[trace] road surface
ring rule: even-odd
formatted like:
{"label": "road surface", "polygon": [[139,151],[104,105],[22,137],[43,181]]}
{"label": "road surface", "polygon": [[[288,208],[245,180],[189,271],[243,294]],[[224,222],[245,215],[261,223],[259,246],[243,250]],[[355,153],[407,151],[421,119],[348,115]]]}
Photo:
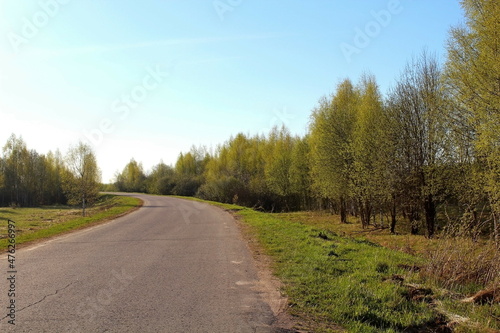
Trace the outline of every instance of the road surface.
{"label": "road surface", "polygon": [[[133,213],[104,224],[57,238],[15,252],[15,274],[8,273],[8,261],[4,253],[0,257],[0,319],[0,332],[229,332],[279,332],[270,327],[274,319],[270,306],[256,287],[258,276],[253,260],[234,220],[227,212],[207,204],[168,197],[133,194],[144,201],[144,206]],[[11,298],[15,300],[15,326],[8,323],[14,318],[8,317]],[[8,297],[8,290],[13,286],[15,290],[15,297]]]}

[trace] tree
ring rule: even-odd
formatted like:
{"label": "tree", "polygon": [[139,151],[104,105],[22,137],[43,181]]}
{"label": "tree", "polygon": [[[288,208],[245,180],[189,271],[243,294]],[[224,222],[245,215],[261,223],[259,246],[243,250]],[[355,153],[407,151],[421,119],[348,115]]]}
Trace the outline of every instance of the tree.
{"label": "tree", "polygon": [[443,113],[446,114],[447,104],[441,78],[441,71],[436,59],[423,52],[420,58],[408,64],[389,97],[389,106],[395,129],[398,150],[397,158],[401,159],[401,165],[403,169],[399,174],[403,177],[402,182],[406,196],[404,200],[404,209],[412,225],[412,233],[417,233],[421,214],[425,215],[426,226],[428,236],[432,237],[435,231],[436,209],[437,202],[436,197],[441,189],[439,187],[440,181],[439,176],[440,164],[443,153],[442,141],[446,134]]}
{"label": "tree", "polygon": [[338,202],[342,222],[347,223],[347,203],[351,196],[350,181],[353,163],[352,150],[353,133],[359,96],[358,92],[353,85],[350,80],[346,79],[337,86],[337,90],[330,100],[325,98],[320,101],[320,105],[313,111],[310,132],[310,136],[312,171],[314,187],[320,195],[331,200]]}
{"label": "tree", "polygon": [[7,190],[5,186],[5,163],[4,159],[0,157],[0,205],[6,204],[5,203],[5,197]]}
{"label": "tree", "polygon": [[115,184],[119,191],[132,192],[145,192],[145,181],[146,177],[143,170],[142,164],[139,163],[132,158],[127,165],[126,165],[121,173],[117,175]]}
{"label": "tree", "polygon": [[172,191],[175,195],[191,196],[195,195],[204,181],[204,171],[210,157],[209,156],[205,148],[192,146],[189,152],[180,154],[175,165],[175,185]]}
{"label": "tree", "polygon": [[3,148],[4,158],[0,159],[0,205],[4,205],[8,204],[18,206],[34,206],[50,204],[61,204],[66,203],[66,199],[62,193],[61,185],[60,168],[54,169],[53,164],[54,160],[51,152],[47,156],[40,154],[34,150],[29,150],[22,138],[12,134]]}
{"label": "tree", "polygon": [[46,162],[48,171],[46,185],[47,196],[50,198],[48,202],[55,203],[65,204],[67,200],[66,199],[62,186],[62,179],[63,171],[65,167],[63,158],[61,153],[58,149],[54,152],[49,151],[46,157]]}
{"label": "tree", "polygon": [[28,150],[24,141],[21,137],[17,138],[13,133],[9,138],[3,149],[4,157],[4,180],[5,186],[8,190],[11,204],[19,205],[23,205],[27,204],[26,179],[24,171],[24,167],[28,162]]}
{"label": "tree", "polygon": [[274,201],[283,200],[284,209],[289,210],[292,193],[292,188],[290,174],[290,170],[292,162],[292,154],[294,143],[294,141],[287,129],[284,126],[279,130],[275,127],[270,133],[268,142],[269,146],[269,150],[266,157],[264,170],[266,185],[276,198],[276,200]]}
{"label": "tree", "polygon": [[85,216],[87,206],[92,204],[97,199],[100,180],[100,173],[94,153],[89,145],[80,142],[78,145],[70,148],[66,156],[65,160],[67,168],[64,173],[64,190],[69,199],[69,203],[72,204],[81,203],[82,207],[82,215]]}
{"label": "tree", "polygon": [[300,209],[311,209],[311,201],[312,193],[311,189],[312,183],[311,174],[309,138],[305,136],[302,138],[297,138],[292,151],[292,158],[290,168],[290,183],[292,192],[298,196],[299,204]]}
{"label": "tree", "polygon": [[198,195],[206,199],[219,200],[223,202],[230,202],[253,206],[253,205],[262,206],[267,197],[267,190],[264,172],[264,150],[268,148],[262,138],[258,137],[248,137],[241,132],[217,148],[216,152],[207,161],[204,175],[205,183],[200,188]]}
{"label": "tree", "polygon": [[499,59],[500,47],[499,33],[500,29],[500,7],[496,0],[461,0],[466,18],[466,25],[452,28],[447,46],[448,58],[446,65],[446,81],[449,88],[460,107],[464,112],[466,120],[473,130],[474,158],[477,163],[476,171],[480,179],[484,180],[481,185],[482,189],[487,195],[492,213],[493,231],[497,244],[500,244],[500,229],[499,225],[500,213],[500,65]]}
{"label": "tree", "polygon": [[353,163],[353,171],[351,175],[353,195],[356,197],[361,220],[363,227],[367,227],[370,223],[370,219],[376,206],[381,210],[388,189],[385,182],[387,174],[387,147],[384,123],[385,118],[382,100],[375,78],[369,75],[364,75],[358,85],[359,97],[359,102],[357,106],[356,117],[353,133],[352,147]]}
{"label": "tree", "polygon": [[157,194],[161,194],[165,195],[168,194],[172,194],[172,191],[175,185],[175,181],[174,179],[175,175],[175,171],[172,167],[161,162],[153,168],[152,172],[148,175],[146,180],[147,186],[146,188],[148,193]]}

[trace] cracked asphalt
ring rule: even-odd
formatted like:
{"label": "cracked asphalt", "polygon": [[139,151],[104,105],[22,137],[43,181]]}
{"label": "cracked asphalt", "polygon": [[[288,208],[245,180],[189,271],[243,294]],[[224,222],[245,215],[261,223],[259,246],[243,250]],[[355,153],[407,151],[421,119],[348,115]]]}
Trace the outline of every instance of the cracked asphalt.
{"label": "cracked asphalt", "polygon": [[144,206],[133,213],[104,224],[67,235],[16,251],[16,303],[15,325],[9,324],[7,290],[9,286],[6,255],[0,256],[0,332],[251,332],[272,332],[273,313],[256,287],[258,276],[251,255],[232,217],[225,211],[203,203],[167,197],[132,194],[144,200]]}

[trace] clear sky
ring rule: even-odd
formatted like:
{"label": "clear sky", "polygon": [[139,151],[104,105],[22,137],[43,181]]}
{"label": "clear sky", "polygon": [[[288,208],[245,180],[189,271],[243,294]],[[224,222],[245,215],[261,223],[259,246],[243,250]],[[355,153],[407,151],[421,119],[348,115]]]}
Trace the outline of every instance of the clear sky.
{"label": "clear sky", "polygon": [[70,145],[82,140],[94,146],[104,182],[111,181],[116,171],[120,171],[132,157],[143,164],[146,171],[162,160],[168,164],[174,164],[179,153],[200,145],[214,148],[239,132],[250,134],[266,133],[275,125],[286,124],[293,134],[303,135],[307,129],[310,114],[320,97],[331,93],[341,79],[348,77],[356,82],[363,72],[375,74],[383,94],[395,82],[406,62],[426,48],[444,62],[449,27],[464,21],[458,0],[130,0],[0,0],[0,145],[4,145],[11,133],[22,136],[28,147],[42,153],[58,149],[64,154]]}

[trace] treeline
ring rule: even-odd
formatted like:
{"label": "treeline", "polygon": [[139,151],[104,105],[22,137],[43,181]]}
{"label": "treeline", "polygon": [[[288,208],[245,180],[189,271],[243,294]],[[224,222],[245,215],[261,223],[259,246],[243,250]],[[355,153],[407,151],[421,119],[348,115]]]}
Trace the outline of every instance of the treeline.
{"label": "treeline", "polygon": [[0,159],[0,206],[32,206],[52,204],[65,204],[67,200],[62,187],[62,178],[64,166],[63,159],[59,151],[45,155],[39,153],[34,150],[29,150],[22,138],[18,138],[13,133],[3,148],[3,155]]}
{"label": "treeline", "polygon": [[116,187],[120,190],[163,194],[194,195],[206,199],[245,205],[269,211],[279,211],[327,208],[339,213],[344,223],[349,215],[357,216],[363,225],[388,223],[394,233],[398,219],[404,219],[410,224],[412,234],[424,231],[431,238],[438,227],[447,227],[450,232],[465,232],[474,237],[482,233],[494,235],[498,242],[500,210],[500,64],[498,42],[498,28],[499,6],[492,0],[466,0],[462,2],[467,18],[465,26],[452,28],[447,47],[449,57],[443,66],[427,51],[409,62],[386,97],[381,95],[375,77],[366,74],[355,84],[349,79],[342,80],[332,94],[321,99],[312,114],[308,133],[304,137],[292,136],[286,128],[275,128],[267,136],[238,134],[212,152],[200,147],[180,155],[174,167],[160,163],[146,176],[140,164],[132,160],[117,177]]}
{"label": "treeline", "polygon": [[311,207],[310,179],[308,158],[309,150],[307,139],[292,136],[286,128],[279,129],[275,128],[268,136],[250,136],[239,134],[218,148],[216,153],[209,153],[206,149],[193,147],[189,152],[180,155],[174,167],[160,163],[146,176],[141,165],[132,159],[117,177],[116,188],[121,191],[142,191],[155,194],[171,194],[189,196],[198,196],[206,199],[224,202],[230,202],[271,211],[294,210]]}
{"label": "treeline", "polygon": [[64,158],[59,151],[41,154],[32,149],[28,149],[26,144],[22,138],[12,134],[3,148],[3,153],[0,159],[0,206],[25,207],[60,204],[82,205],[84,215],[86,206],[93,203],[97,197],[100,183],[100,174],[94,154],[90,147],[82,143],[70,148]]}

